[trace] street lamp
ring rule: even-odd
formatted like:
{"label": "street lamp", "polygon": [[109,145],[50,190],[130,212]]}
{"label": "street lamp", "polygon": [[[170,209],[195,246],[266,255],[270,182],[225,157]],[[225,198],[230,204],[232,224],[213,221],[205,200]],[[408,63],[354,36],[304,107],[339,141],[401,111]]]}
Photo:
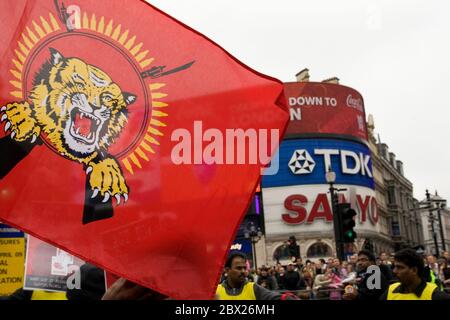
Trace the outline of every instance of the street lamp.
{"label": "street lamp", "polygon": [[254,269],[256,270],[257,268],[257,262],[255,245],[261,238],[263,234],[260,228],[256,228],[253,222],[251,222],[249,227],[247,227],[247,231],[244,233],[244,237],[247,239],[251,240],[252,246],[252,252]]}
{"label": "street lamp", "polygon": [[331,167],[329,167],[325,175],[326,182],[330,185],[329,190],[330,194],[332,211],[333,215],[333,223],[335,239],[335,244],[337,256],[342,262],[345,259],[344,254],[344,248],[343,237],[341,234],[341,219],[337,213],[338,197],[336,192],[346,190],[344,189],[338,189],[333,186],[336,180],[336,173],[332,171]]}
{"label": "street lamp", "polygon": [[442,220],[441,215],[441,208],[444,209],[445,209],[446,206],[445,203],[440,203],[442,204],[438,204],[438,212],[437,210],[438,215],[438,219],[440,231],[441,240],[442,248],[443,251],[446,251],[446,247],[444,235]]}
{"label": "street lamp", "polygon": [[436,207],[435,209],[437,212],[437,218],[439,225],[439,229],[441,241],[442,249],[444,251],[446,251],[446,247],[444,235],[442,220],[441,213],[441,209],[445,209],[447,200],[440,198],[436,190],[435,195],[430,197],[432,204]]}
{"label": "street lamp", "polygon": [[435,247],[435,256],[438,257],[439,257],[439,251],[437,239],[437,235],[435,231],[434,224],[434,219],[432,206],[430,194],[427,188],[426,193],[426,197],[429,207],[429,216],[428,218],[431,225],[432,233],[433,238]]}

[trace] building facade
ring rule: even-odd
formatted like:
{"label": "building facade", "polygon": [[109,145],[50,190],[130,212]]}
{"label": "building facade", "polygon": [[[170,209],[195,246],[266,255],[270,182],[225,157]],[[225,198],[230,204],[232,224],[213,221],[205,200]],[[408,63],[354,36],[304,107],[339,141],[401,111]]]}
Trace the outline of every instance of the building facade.
{"label": "building facade", "polygon": [[375,245],[375,252],[392,252],[407,247],[417,247],[424,244],[422,219],[418,200],[413,197],[413,185],[404,175],[403,165],[402,161],[396,159],[395,153],[389,151],[388,145],[377,140],[375,136],[375,126],[372,115],[369,115],[368,128],[369,142],[369,146],[371,150],[375,184],[376,195],[380,217],[380,230],[382,238],[386,240]]}
{"label": "building facade", "polygon": [[384,198],[386,205],[386,210],[387,214],[386,219],[392,241],[392,249],[395,251],[408,247],[418,247],[424,244],[422,221],[418,200],[413,197],[413,184],[404,176],[403,165],[401,161],[396,159],[396,155],[392,152],[390,152],[387,144],[378,142],[378,148],[379,160],[381,165],[384,185]]}
{"label": "building facade", "polygon": [[429,202],[425,199],[421,201],[421,207],[424,208],[420,211],[424,238],[424,248],[426,254],[441,255],[443,251],[449,251],[450,247],[450,210],[447,206],[447,201],[438,196],[436,191],[436,194],[430,196]]}

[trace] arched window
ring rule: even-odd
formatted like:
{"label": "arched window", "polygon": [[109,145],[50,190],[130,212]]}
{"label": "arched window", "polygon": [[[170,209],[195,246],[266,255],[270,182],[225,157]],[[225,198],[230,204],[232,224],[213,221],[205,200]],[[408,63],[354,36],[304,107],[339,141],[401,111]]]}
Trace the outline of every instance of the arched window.
{"label": "arched window", "polygon": [[326,244],[322,242],[317,242],[312,245],[308,248],[307,255],[308,258],[327,257],[332,256],[332,249]]}
{"label": "arched window", "polygon": [[275,252],[274,250],[273,260],[276,261],[290,259],[289,247],[285,244],[282,245],[276,248]]}

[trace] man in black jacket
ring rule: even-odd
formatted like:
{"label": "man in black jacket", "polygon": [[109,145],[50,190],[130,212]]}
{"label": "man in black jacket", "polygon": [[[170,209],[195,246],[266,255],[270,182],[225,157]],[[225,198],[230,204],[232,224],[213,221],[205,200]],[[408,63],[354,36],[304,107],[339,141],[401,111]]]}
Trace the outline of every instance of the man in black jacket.
{"label": "man in black jacket", "polygon": [[287,270],[284,277],[284,285],[283,285],[285,290],[295,291],[300,289],[301,284],[301,280],[299,272],[298,272],[294,269],[294,265],[293,263],[289,263]]}
{"label": "man in black jacket", "polygon": [[[387,289],[389,284],[385,276],[377,266],[375,256],[369,251],[363,250],[358,253],[357,266],[357,289],[353,290],[353,292],[347,292],[343,295],[343,299],[348,300],[379,300],[379,299]],[[373,266],[374,272],[368,272],[369,266]],[[379,277],[379,279],[374,279],[374,277]]]}

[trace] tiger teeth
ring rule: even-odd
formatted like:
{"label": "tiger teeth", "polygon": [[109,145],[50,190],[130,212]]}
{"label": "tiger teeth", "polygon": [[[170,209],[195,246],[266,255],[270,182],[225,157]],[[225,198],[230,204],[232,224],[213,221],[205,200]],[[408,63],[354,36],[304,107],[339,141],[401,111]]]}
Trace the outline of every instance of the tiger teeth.
{"label": "tiger teeth", "polygon": [[75,133],[78,135],[80,131],[80,128],[79,127],[75,129]]}
{"label": "tiger teeth", "polygon": [[82,112],[80,115],[80,119],[83,119],[84,118],[84,114]]}

